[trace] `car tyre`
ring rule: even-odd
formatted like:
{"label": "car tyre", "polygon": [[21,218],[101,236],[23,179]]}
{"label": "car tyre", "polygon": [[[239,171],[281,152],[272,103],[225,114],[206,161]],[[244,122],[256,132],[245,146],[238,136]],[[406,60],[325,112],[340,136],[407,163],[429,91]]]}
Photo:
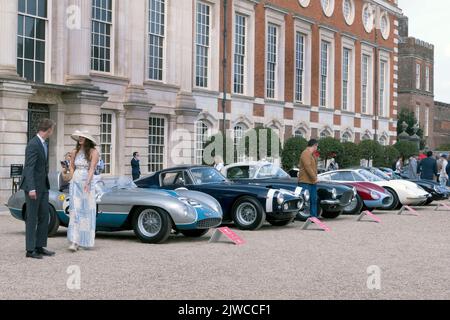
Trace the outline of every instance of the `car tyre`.
{"label": "car tyre", "polygon": [[205,235],[209,232],[209,229],[194,229],[192,230],[180,230],[180,234],[181,233],[186,237],[193,238],[197,238],[201,237]]}
{"label": "car tyre", "polygon": [[274,221],[269,221],[269,223],[273,226],[279,227],[283,227],[288,225],[292,223],[293,223],[294,219],[289,219],[291,220]]}
{"label": "car tyre", "polygon": [[356,215],[362,212],[364,205],[364,203],[362,199],[359,195],[355,195],[357,196],[352,200],[351,204],[345,207],[343,211],[344,214],[349,215]]}
{"label": "car tyre", "polygon": [[251,197],[243,197],[238,199],[233,206],[232,213],[233,222],[239,229],[244,230],[257,230],[261,228],[266,219],[266,214],[263,208],[259,202],[255,199]]}
{"label": "car tyre", "polygon": [[172,228],[172,222],[169,216],[165,211],[156,208],[142,207],[137,210],[133,217],[132,223],[134,232],[137,237],[144,243],[158,244],[162,243],[166,241],[170,235]]}
{"label": "car tyre", "polygon": [[391,196],[393,200],[391,204],[387,207],[383,208],[386,210],[394,210],[400,206],[398,205],[401,205],[397,194],[393,189],[389,188],[385,188],[386,190]]}
{"label": "car tyre", "polygon": [[54,210],[53,206],[49,205],[49,218],[48,233],[48,237],[53,237],[57,234],[60,224],[60,222],[55,209]]}

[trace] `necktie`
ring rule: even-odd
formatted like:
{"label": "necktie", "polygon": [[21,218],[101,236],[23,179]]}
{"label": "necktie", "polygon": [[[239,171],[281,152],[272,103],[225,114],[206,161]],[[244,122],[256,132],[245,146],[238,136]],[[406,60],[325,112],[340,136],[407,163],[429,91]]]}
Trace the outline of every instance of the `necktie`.
{"label": "necktie", "polygon": [[46,159],[48,158],[48,147],[46,142],[43,142],[43,145],[45,153]]}

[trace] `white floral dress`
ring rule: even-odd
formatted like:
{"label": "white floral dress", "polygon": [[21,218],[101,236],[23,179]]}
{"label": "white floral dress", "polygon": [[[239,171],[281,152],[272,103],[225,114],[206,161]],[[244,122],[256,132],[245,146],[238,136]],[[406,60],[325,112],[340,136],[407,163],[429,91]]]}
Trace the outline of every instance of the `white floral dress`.
{"label": "white floral dress", "polygon": [[69,242],[74,243],[84,248],[90,248],[94,247],[95,240],[96,218],[96,210],[95,189],[92,183],[91,184],[89,193],[85,193],[84,189],[88,176],[90,164],[86,158],[84,152],[81,150],[77,155],[74,162],[75,168],[73,178],[70,184],[70,221],[67,234]]}

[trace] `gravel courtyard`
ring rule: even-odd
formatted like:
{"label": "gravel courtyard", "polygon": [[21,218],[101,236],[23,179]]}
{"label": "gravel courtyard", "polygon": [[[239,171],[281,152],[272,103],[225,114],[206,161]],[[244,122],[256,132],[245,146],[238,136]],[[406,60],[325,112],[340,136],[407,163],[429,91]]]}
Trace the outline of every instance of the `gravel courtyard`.
{"label": "gravel courtyard", "polygon": [[[210,244],[208,240],[212,232],[200,239],[188,239],[182,236],[173,236],[166,245],[148,245],[140,243],[131,232],[110,234],[99,233],[95,250],[75,253],[67,252],[66,231],[63,227],[56,238],[49,239],[49,248],[57,251],[56,257],[38,261],[24,258],[24,225],[5,213],[0,214],[0,299],[255,299],[450,299],[450,212],[434,212],[434,207],[418,209],[419,217],[407,215],[398,216],[392,213],[377,213],[383,223],[379,224],[370,221],[356,222],[356,217],[346,216],[324,222],[332,229],[329,233],[312,230],[301,231],[302,223],[296,223],[284,228],[275,228],[268,225],[256,232],[237,231],[248,243],[239,247],[226,242]],[[67,270],[69,266],[79,266],[81,273],[81,290],[68,289],[66,283],[69,277]],[[381,271],[381,290],[369,290],[367,284],[369,266],[378,266]]]}

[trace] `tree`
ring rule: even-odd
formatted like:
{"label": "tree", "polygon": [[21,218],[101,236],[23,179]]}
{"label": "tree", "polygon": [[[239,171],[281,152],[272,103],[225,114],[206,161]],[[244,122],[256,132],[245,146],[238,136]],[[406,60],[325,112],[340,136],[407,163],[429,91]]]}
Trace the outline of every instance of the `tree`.
{"label": "tree", "polygon": [[340,141],[331,137],[327,137],[319,140],[319,152],[321,156],[321,159],[325,161],[325,165],[326,164],[328,159],[332,158],[341,154],[342,154],[343,150],[343,149],[342,145]]}
{"label": "tree", "polygon": [[341,168],[348,168],[360,165],[360,161],[361,157],[359,146],[354,143],[350,142],[345,142],[341,144],[343,149],[341,153],[337,155],[337,162]]}
{"label": "tree", "polygon": [[359,147],[361,158],[369,161],[373,161],[377,155],[381,154],[383,150],[382,146],[377,141],[369,140],[363,140],[359,145]]}
{"label": "tree", "polygon": [[[407,109],[403,108],[398,115],[397,132],[398,137],[403,131],[403,127],[402,125],[404,121],[405,122],[409,125],[406,131],[410,136],[415,134],[414,133],[414,126],[418,123],[418,119],[415,117],[415,113]],[[426,142],[424,138],[424,131],[422,127],[420,127],[417,133],[421,140],[420,145],[421,143],[421,149],[424,149],[425,147]]]}
{"label": "tree", "polygon": [[395,163],[400,156],[399,152],[395,147],[391,146],[384,146],[381,153],[375,157],[374,162],[374,166],[381,167],[386,167],[391,168],[393,163]]}
{"label": "tree", "polygon": [[419,154],[419,150],[416,143],[407,141],[398,141],[394,146],[398,151],[400,155],[403,159],[407,159],[413,155],[418,154]]}
{"label": "tree", "polygon": [[303,138],[298,137],[294,137],[289,139],[285,142],[281,156],[282,167],[286,170],[290,170],[298,165],[301,154],[307,147],[307,141]]}

